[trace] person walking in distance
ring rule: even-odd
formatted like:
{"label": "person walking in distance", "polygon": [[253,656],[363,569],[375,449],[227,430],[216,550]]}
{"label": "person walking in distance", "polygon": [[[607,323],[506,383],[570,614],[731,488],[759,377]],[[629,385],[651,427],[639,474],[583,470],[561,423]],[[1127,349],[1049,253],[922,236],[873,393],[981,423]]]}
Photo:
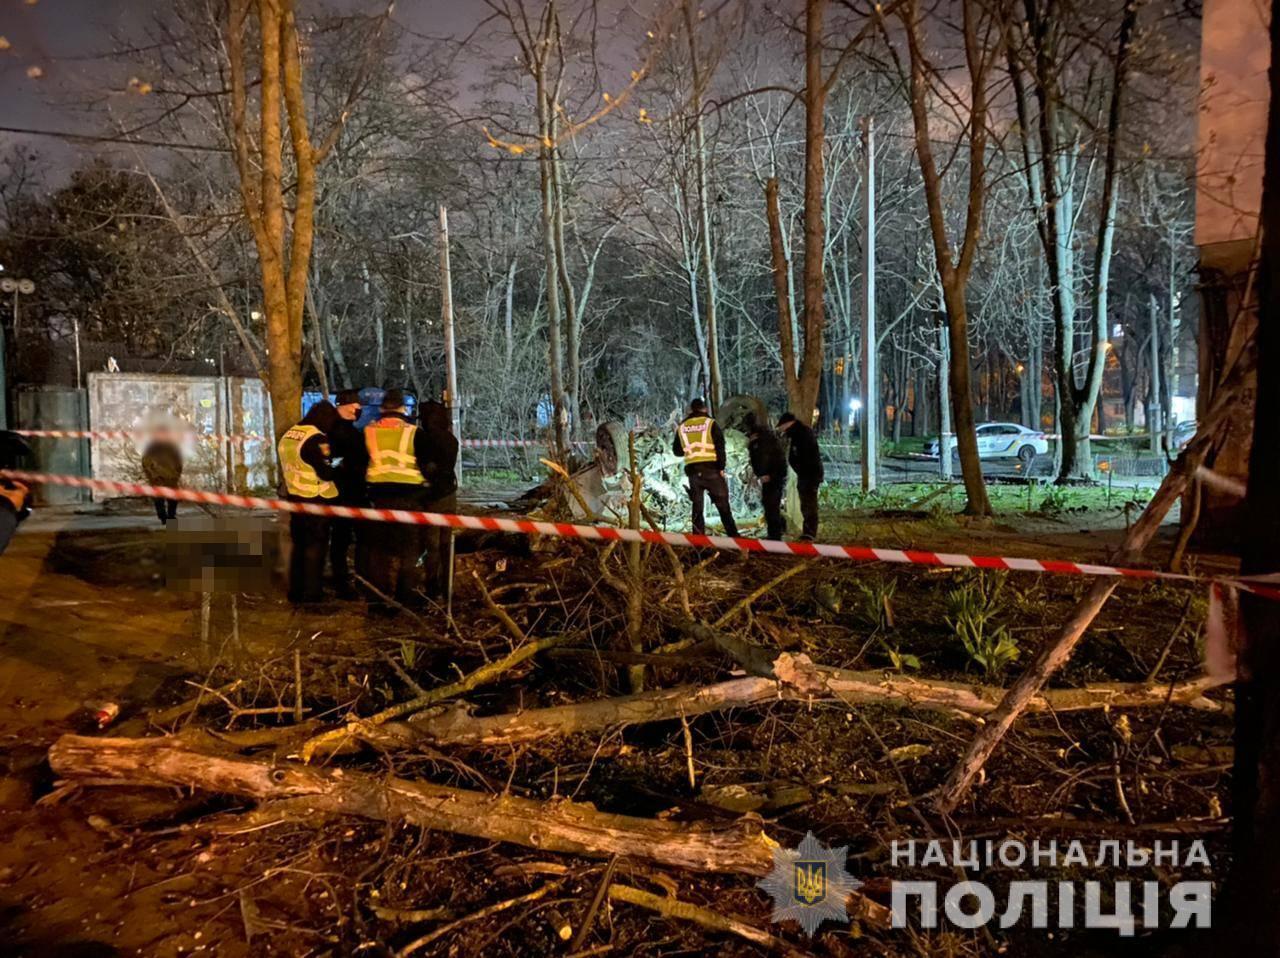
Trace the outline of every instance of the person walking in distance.
{"label": "person walking in distance", "polygon": [[[143,473],[149,485],[168,487],[179,487],[183,470],[183,460],[181,452],[174,437],[166,433],[161,433],[150,440],[143,451],[141,463]],[[152,500],[158,517],[162,525],[177,517],[177,500],[157,497]]]}
{"label": "person walking in distance", "polygon": [[690,403],[688,416],[676,427],[673,452],[683,457],[692,507],[692,526],[694,534],[705,535],[704,494],[709,495],[718,512],[727,536],[737,537],[738,531],[730,507],[725,470],[726,465],[724,435],[719,425],[710,417],[704,399],[695,399]]}
{"label": "person walking in distance", "polygon": [[[338,392],[336,407],[339,418],[330,437],[339,503],[348,506],[359,507],[367,505],[366,478],[368,455],[363,432],[356,424],[362,409],[357,389],[345,389]],[[351,581],[349,558],[352,544],[361,533],[358,519],[332,518],[329,551],[331,577],[336,592],[343,598],[352,598],[356,594]]]}
{"label": "person walking in distance", "polygon": [[[292,501],[336,504],[339,494],[332,458],[330,435],[339,420],[337,411],[331,402],[324,399],[313,406],[298,424],[287,430],[278,443],[278,451],[287,498]],[[323,574],[330,529],[329,517],[298,513],[290,513],[291,552],[288,593],[290,601],[296,603],[319,602],[323,597]]]}
{"label": "person walking in distance", "polygon": [[[431,460],[426,432],[410,421],[404,392],[400,389],[388,389],[380,407],[380,418],[365,428],[365,440],[369,458],[366,473],[368,496],[374,508],[422,511],[427,498],[427,474]],[[421,556],[423,540],[422,526],[380,521],[369,528],[369,582],[380,592],[406,607],[420,605],[418,562]],[[386,608],[374,603],[374,608],[386,612]]]}
{"label": "person walking in distance", "polygon": [[803,521],[801,540],[812,541],[817,535],[819,523],[818,498],[818,489],[824,478],[824,468],[816,436],[811,428],[798,420],[792,413],[788,412],[779,417],[778,430],[789,442],[788,461],[797,478],[797,489]]}
{"label": "person walking in distance", "polygon": [[[423,466],[426,484],[424,511],[440,513],[455,513],[457,508],[457,462],[459,451],[459,442],[452,432],[448,408],[442,403],[431,401],[422,404],[419,410],[419,424],[427,439],[428,457]],[[448,548],[451,530],[443,527],[427,526],[423,528],[425,587],[429,596],[440,597],[445,594],[448,576]]]}
{"label": "person walking in distance", "polygon": [[752,469],[760,483],[762,504],[766,525],[766,537],[772,540],[780,540],[785,533],[786,524],[782,509],[782,502],[785,494],[787,466],[785,454],[778,436],[769,426],[768,422],[761,423],[749,413],[745,421],[748,440],[748,454]]}

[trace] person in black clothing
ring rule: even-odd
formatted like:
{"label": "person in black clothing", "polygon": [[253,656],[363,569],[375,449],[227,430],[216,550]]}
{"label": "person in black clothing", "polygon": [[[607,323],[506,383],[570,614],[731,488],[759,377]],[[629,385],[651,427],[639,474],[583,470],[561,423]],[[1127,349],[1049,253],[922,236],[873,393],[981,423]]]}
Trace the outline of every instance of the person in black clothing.
{"label": "person in black clothing", "polygon": [[819,522],[818,503],[818,489],[824,478],[824,468],[816,437],[812,429],[796,419],[795,415],[789,412],[781,416],[778,423],[778,429],[790,442],[788,460],[797,477],[797,489],[803,521],[801,540],[813,540],[817,535]]}
{"label": "person in black clothing", "polygon": [[30,488],[20,481],[7,479],[0,479],[0,555],[5,551],[19,524],[30,515]]}
{"label": "person in black clothing", "polygon": [[766,537],[773,540],[781,540],[786,531],[786,524],[781,505],[785,494],[787,465],[784,451],[776,433],[768,427],[768,423],[759,423],[753,415],[747,415],[745,423],[748,440],[748,453],[752,470],[760,482],[762,505],[766,522]]}
{"label": "person in black clothing", "polygon": [[[347,506],[360,507],[368,505],[365,475],[368,463],[368,454],[363,433],[355,424],[362,409],[357,389],[345,389],[338,392],[336,407],[339,418],[330,434],[331,451],[339,495],[336,502]],[[355,594],[350,575],[349,554],[353,542],[357,542],[357,569],[361,575],[367,574],[362,558],[362,547],[358,540],[362,533],[360,520],[332,518],[329,547],[330,571],[335,590],[342,598],[352,598]]]}
{"label": "person in black clothing", "polygon": [[684,457],[692,508],[692,529],[695,534],[705,534],[704,494],[709,495],[719,514],[727,537],[738,537],[738,531],[731,510],[725,473],[726,463],[724,435],[719,425],[710,417],[704,399],[695,399],[690,403],[689,414],[677,427],[672,447],[674,454]]}
{"label": "person in black clothing", "polygon": [[[332,464],[332,451],[329,437],[339,420],[336,408],[325,399],[314,405],[294,428],[286,432],[279,445],[288,500],[332,504],[337,503],[336,472]],[[292,543],[288,595],[292,603],[319,602],[323,597],[323,572],[330,531],[329,517],[297,513],[290,513],[290,532]]]}
{"label": "person in black clothing", "polygon": [[[421,466],[427,481],[425,511],[441,513],[455,513],[457,508],[457,462],[459,451],[459,442],[452,432],[449,413],[446,406],[438,402],[424,402],[419,409],[420,430],[426,434],[428,458]],[[448,548],[452,531],[442,527],[426,526],[423,531],[424,560],[426,592],[431,596],[443,596],[447,587],[448,570]]]}
{"label": "person in black clothing", "polygon": [[[19,524],[31,514],[31,489],[24,483],[14,479],[0,478],[0,555],[5,551]],[[19,469],[23,459],[32,452],[29,446],[18,434],[5,430],[0,430],[0,469]]]}
{"label": "person in black clothing", "polygon": [[[368,496],[374,508],[423,511],[428,500],[428,473],[434,471],[428,433],[410,420],[404,393],[399,389],[388,389],[381,404],[380,418],[365,428],[365,439],[370,458],[366,473]],[[423,526],[381,522],[369,524],[368,580],[377,589],[407,607],[420,606],[418,562],[423,550]],[[375,596],[370,609],[386,612]]]}

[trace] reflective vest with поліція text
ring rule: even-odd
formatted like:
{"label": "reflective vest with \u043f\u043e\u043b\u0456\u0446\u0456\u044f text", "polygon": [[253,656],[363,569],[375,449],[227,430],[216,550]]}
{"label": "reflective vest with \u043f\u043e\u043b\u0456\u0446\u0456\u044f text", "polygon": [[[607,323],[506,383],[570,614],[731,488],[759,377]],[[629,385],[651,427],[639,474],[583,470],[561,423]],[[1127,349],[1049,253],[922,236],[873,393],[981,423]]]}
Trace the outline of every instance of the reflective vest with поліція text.
{"label": "reflective vest with \u043f\u043e\u043b\u0456\u0446\u0456\u044f text", "polygon": [[678,434],[683,451],[686,464],[693,464],[716,461],[717,455],[713,435],[714,420],[706,416],[696,416],[683,421],[678,428]]}
{"label": "reflective vest with \u043f\u043e\u043b\u0456\u0446\u0456\u044f text", "polygon": [[393,483],[409,485],[424,485],[426,480],[418,465],[414,449],[414,442],[418,427],[398,419],[380,419],[365,428],[365,437],[369,458],[366,476],[368,484]]}
{"label": "reflective vest with \u043f\u043e\u043b\u0456\u0446\u0456\u044f text", "polygon": [[313,467],[302,459],[301,448],[311,437],[324,434],[315,426],[299,424],[289,429],[279,441],[278,452],[286,488],[289,494],[304,499],[332,499],[338,496],[337,485],[331,481],[321,479]]}

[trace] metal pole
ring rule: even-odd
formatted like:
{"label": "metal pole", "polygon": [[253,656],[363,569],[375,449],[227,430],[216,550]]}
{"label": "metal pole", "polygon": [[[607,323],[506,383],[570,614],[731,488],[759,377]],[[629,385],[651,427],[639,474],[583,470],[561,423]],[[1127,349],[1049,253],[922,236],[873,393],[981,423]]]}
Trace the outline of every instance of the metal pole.
{"label": "metal pole", "polygon": [[1150,355],[1149,364],[1150,398],[1148,406],[1149,418],[1148,426],[1150,452],[1159,453],[1161,441],[1160,362],[1159,331],[1158,327],[1160,309],[1156,298],[1153,293],[1150,298]]}
{"label": "metal pole", "polygon": [[862,487],[864,492],[874,491],[877,482],[879,403],[875,311],[875,251],[876,235],[875,212],[875,177],[873,120],[869,116],[862,119],[864,171],[863,246],[864,250],[861,384],[862,400]]}
{"label": "metal pole", "polygon": [[[461,440],[460,409],[458,403],[458,393],[450,260],[448,214],[443,203],[439,209],[441,288],[441,303],[446,365],[446,381],[445,404],[449,410],[453,434]],[[461,482],[461,455],[459,455],[455,468],[456,479]]]}
{"label": "metal pole", "polygon": [[7,406],[7,384],[5,363],[6,343],[2,319],[0,319],[0,429],[8,429],[6,412]]}
{"label": "metal pole", "polygon": [[945,481],[952,480],[952,467],[951,452],[954,441],[954,435],[951,431],[951,408],[949,382],[950,351],[947,325],[945,320],[939,329],[940,339],[939,381],[940,431],[939,443],[940,469],[941,478]]}
{"label": "metal pole", "polygon": [[73,318],[74,343],[75,351],[75,367],[76,377],[75,384],[77,389],[81,388],[82,382],[82,368],[81,353],[80,330],[78,318]]}
{"label": "metal pole", "polygon": [[[441,203],[439,210],[441,287],[441,304],[446,364],[446,380],[445,403],[449,411],[453,434],[460,441],[461,437],[453,311],[448,221],[447,208]],[[446,579],[446,616],[451,619],[454,584],[455,543],[454,533],[451,528],[447,534]],[[455,478],[460,485],[462,473],[462,458],[460,448],[455,464]]]}

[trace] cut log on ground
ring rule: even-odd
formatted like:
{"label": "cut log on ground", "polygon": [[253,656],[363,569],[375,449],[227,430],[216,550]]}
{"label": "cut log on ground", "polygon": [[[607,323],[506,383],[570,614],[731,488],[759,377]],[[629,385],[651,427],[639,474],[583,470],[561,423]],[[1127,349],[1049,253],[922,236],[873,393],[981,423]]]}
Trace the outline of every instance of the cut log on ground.
{"label": "cut log on ground", "polygon": [[[826,668],[809,662],[806,656],[783,653],[774,662],[780,679],[751,676],[703,686],[683,686],[545,708],[475,717],[463,705],[438,714],[420,714],[407,721],[380,726],[352,725],[353,734],[375,745],[392,748],[416,743],[481,747],[524,743],[642,723],[672,720],[733,708],[758,706],[777,701],[833,701],[926,709],[981,716],[994,711],[1007,692],[1005,688],[918,678],[875,671],[859,672]],[[1161,707],[1167,703],[1218,712],[1223,706],[1203,694],[1219,683],[1207,677],[1173,684],[1103,683],[1080,688],[1042,691],[1030,701],[1029,710],[1059,712],[1104,708]]]}
{"label": "cut log on ground", "polygon": [[[773,867],[775,842],[765,834],[758,818],[744,817],[728,825],[686,824],[602,812],[587,804],[564,800],[540,801],[509,795],[496,795],[350,770],[289,763],[271,763],[190,749],[173,736],[143,739],[94,738],[64,734],[49,750],[49,764],[58,775],[72,779],[125,780],[139,784],[197,788],[267,801],[291,799],[317,812],[345,814],[386,822],[404,822],[426,828],[557,852],[594,857],[618,856],[693,871],[763,876]],[[856,894],[849,897],[850,914],[887,925],[888,908]]]}
{"label": "cut log on ground", "polygon": [[709,828],[600,812],[591,806],[566,800],[542,802],[510,795],[502,796],[338,768],[323,768],[295,763],[269,763],[189,749],[173,737],[138,739],[99,738],[64,735],[50,748],[49,764],[60,776],[126,779],[133,782],[198,788],[262,800],[303,799],[316,811],[343,813],[385,821],[403,821],[423,827],[554,851],[597,857],[613,854],[693,870],[761,875],[771,868],[773,842],[766,837],[758,821],[745,818],[727,826]]}

